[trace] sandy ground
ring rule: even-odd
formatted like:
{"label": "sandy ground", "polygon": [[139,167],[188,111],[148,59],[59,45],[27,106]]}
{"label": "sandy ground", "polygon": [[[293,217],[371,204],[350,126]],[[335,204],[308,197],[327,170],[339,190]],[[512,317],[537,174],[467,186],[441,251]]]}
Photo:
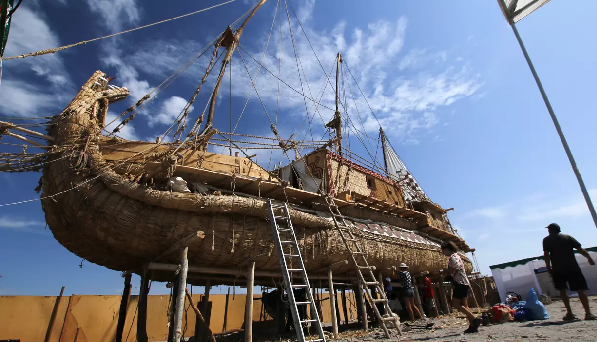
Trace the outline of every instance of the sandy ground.
{"label": "sandy ground", "polygon": [[[340,332],[339,339],[331,339],[331,327],[327,323],[325,329],[329,342],[366,342],[389,341],[437,341],[454,342],[523,341],[527,342],[550,341],[572,341],[576,342],[589,341],[597,342],[597,321],[585,321],[565,322],[561,321],[566,311],[561,301],[556,301],[546,307],[551,319],[528,322],[513,322],[480,327],[478,334],[464,334],[463,332],[468,326],[468,322],[460,313],[429,320],[435,323],[434,329],[415,329],[405,331],[400,336],[395,329],[391,329],[391,337],[387,340],[380,328],[374,328],[367,331],[359,330],[357,323],[352,324],[350,328]],[[291,342],[296,341],[296,335],[292,332],[279,336],[275,327],[264,328],[254,322],[253,333],[253,342]],[[244,333],[242,331],[217,337],[217,342],[238,342],[244,340]],[[580,318],[584,318],[584,310],[578,299],[571,299],[573,312]],[[597,296],[589,298],[593,312],[597,315]],[[312,336],[307,340],[318,338]],[[417,324],[423,324],[420,320]]]}
{"label": "sandy ground", "polygon": [[[513,322],[488,326],[482,326],[478,334],[462,334],[469,325],[465,318],[448,317],[433,319],[436,327],[432,330],[426,330],[414,329],[404,333],[400,337],[394,329],[390,341],[468,341],[472,342],[503,341],[573,341],[577,342],[584,341],[597,341],[597,321],[587,321],[563,322],[562,317],[567,313],[561,300],[546,306],[550,316],[549,320],[525,322]],[[345,342],[369,342],[383,340],[387,340],[380,329],[374,329],[367,333],[356,331],[348,331],[341,333],[340,339],[332,341]],[[580,318],[584,318],[584,310],[578,299],[571,299],[573,312]],[[590,297],[592,312],[597,313],[597,297]]]}

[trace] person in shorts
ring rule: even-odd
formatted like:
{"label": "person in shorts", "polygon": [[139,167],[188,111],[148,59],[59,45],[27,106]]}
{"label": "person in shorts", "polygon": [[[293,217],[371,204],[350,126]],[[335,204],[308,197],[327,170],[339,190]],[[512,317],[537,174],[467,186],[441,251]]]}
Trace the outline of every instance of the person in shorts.
{"label": "person in shorts", "polygon": [[570,235],[562,234],[560,226],[555,223],[551,223],[547,227],[549,235],[543,239],[543,244],[544,256],[547,269],[553,280],[555,288],[560,291],[560,296],[567,310],[567,312],[563,319],[565,321],[576,320],[576,316],[572,312],[568,295],[567,290],[579,292],[577,293],[585,311],[585,320],[596,320],[597,318],[591,313],[588,298],[586,294],[588,288],[586,280],[575,257],[574,249],[578,250],[580,254],[587,258],[590,265],[595,265],[594,261],[587,251],[582,248],[580,243]]}
{"label": "person in shorts", "polygon": [[447,272],[451,278],[453,286],[454,286],[452,298],[452,306],[459,311],[466,315],[466,316],[469,321],[469,328],[463,332],[465,333],[477,333],[478,329],[481,324],[481,318],[474,315],[467,307],[467,300],[468,294],[471,290],[469,281],[467,277],[463,261],[457,252],[458,250],[456,245],[452,242],[446,242],[441,247],[442,252],[444,255],[449,257],[449,260]]}
{"label": "person in shorts", "polygon": [[408,267],[405,263],[401,263],[400,267],[400,271],[396,275],[396,279],[401,285],[401,293],[404,299],[407,312],[408,312],[410,320],[414,322],[415,320],[414,311],[419,317],[423,318],[424,317],[419,310],[414,302],[415,293],[414,295],[414,289],[412,285],[412,279],[410,273],[407,271]]}

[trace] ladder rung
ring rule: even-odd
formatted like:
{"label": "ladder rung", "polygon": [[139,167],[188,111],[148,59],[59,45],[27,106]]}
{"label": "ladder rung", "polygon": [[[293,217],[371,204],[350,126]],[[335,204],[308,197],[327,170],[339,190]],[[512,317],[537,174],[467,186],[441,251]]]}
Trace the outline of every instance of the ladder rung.
{"label": "ladder rung", "polygon": [[393,321],[399,317],[395,317],[389,316],[391,317],[386,317],[382,319],[385,321]]}
{"label": "ladder rung", "polygon": [[358,266],[359,269],[371,269],[371,266]]}
{"label": "ladder rung", "polygon": [[296,305],[309,305],[312,303],[310,302],[296,302]]}
{"label": "ladder rung", "polygon": [[313,342],[324,341],[324,339],[316,339],[312,340],[307,341],[309,342]]}
{"label": "ladder rung", "polygon": [[300,257],[300,255],[288,254],[284,254],[284,256],[293,257]]}
{"label": "ladder rung", "polygon": [[365,282],[365,285],[370,286],[377,286],[379,284],[376,280],[376,282]]}
{"label": "ladder rung", "polygon": [[296,288],[306,288],[309,287],[305,284],[292,284],[291,287]]}
{"label": "ladder rung", "polygon": [[317,322],[317,320],[311,319],[307,320],[300,321],[301,323],[316,322]]}
{"label": "ladder rung", "polygon": [[299,272],[304,271],[304,269],[288,269],[288,272]]}
{"label": "ladder rung", "polygon": [[278,229],[278,232],[292,231],[292,229],[288,228],[284,228],[282,229]]}
{"label": "ladder rung", "polygon": [[273,217],[277,220],[286,220],[289,219],[285,216],[275,216]]}
{"label": "ladder rung", "polygon": [[387,299],[373,299],[373,302],[376,303],[387,302]]}
{"label": "ladder rung", "polygon": [[282,244],[296,244],[296,242],[294,241],[281,241]]}

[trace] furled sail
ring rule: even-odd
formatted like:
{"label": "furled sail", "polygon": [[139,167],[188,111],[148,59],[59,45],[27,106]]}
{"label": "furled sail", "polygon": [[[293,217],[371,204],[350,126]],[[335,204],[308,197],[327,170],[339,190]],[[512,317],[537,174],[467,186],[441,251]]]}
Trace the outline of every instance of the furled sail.
{"label": "furled sail", "polygon": [[380,128],[380,132],[384,156],[384,160],[387,174],[392,179],[398,182],[404,194],[405,199],[408,201],[429,201],[428,197],[407,168],[404,163],[393,148],[382,130]]}

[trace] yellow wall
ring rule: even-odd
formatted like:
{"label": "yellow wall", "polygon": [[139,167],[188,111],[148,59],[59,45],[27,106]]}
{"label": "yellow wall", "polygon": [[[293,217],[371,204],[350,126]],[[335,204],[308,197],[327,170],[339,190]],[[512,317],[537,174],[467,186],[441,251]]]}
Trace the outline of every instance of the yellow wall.
{"label": "yellow wall", "polygon": [[[97,295],[74,295],[70,297],[62,297],[51,337],[51,342],[72,342],[77,335],[77,342],[93,341],[102,342],[114,340],[118,319],[121,296]],[[15,339],[24,342],[38,342],[44,340],[53,308],[57,297],[31,296],[0,296],[0,340]],[[168,317],[169,295],[152,295],[148,297],[147,330],[149,341],[166,341],[168,334]],[[241,329],[244,321],[246,294],[230,294],[228,307],[227,330]],[[212,303],[211,328],[215,334],[223,330],[226,295],[209,295]],[[129,336],[128,341],[136,341],[137,309],[138,296],[130,296],[127,312],[127,317],[123,334],[123,342]],[[193,336],[195,328],[195,314],[186,300],[185,305],[186,314],[183,320],[183,329],[186,337]],[[253,321],[268,321],[272,318],[262,312],[261,295],[254,295],[254,304]],[[329,299],[322,302],[323,322],[331,322]],[[199,305],[202,295],[193,295],[194,303]],[[356,318],[356,310],[353,306],[349,312],[349,317]],[[343,322],[341,298],[339,295],[337,301]],[[349,303],[354,303],[353,293],[347,292]],[[322,298],[327,299],[329,294],[323,293]]]}

